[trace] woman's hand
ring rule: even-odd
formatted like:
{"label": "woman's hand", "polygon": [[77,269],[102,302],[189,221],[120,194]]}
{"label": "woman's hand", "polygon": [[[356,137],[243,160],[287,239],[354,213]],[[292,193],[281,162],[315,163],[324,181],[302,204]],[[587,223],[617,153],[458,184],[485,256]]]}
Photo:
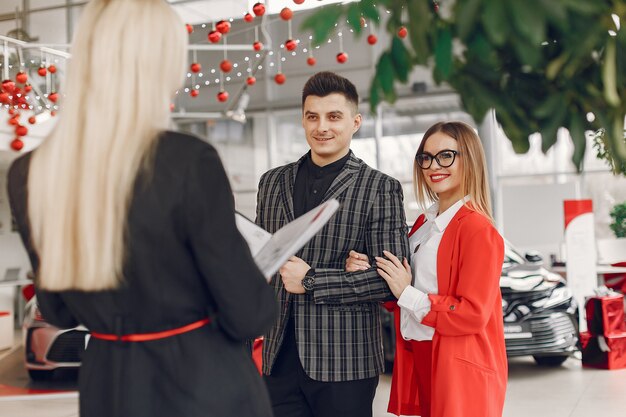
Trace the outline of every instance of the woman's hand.
{"label": "woman's hand", "polygon": [[346,260],[346,264],[345,268],[346,272],[353,272],[365,270],[371,268],[367,255],[352,250],[349,252],[349,256]]}
{"label": "woman's hand", "polygon": [[405,257],[402,263],[394,254],[387,251],[383,251],[384,254],[388,259],[380,257],[376,257],[377,267],[378,272],[387,283],[390,289],[396,298],[398,299],[407,286],[411,285],[412,281],[412,275],[410,265]]}

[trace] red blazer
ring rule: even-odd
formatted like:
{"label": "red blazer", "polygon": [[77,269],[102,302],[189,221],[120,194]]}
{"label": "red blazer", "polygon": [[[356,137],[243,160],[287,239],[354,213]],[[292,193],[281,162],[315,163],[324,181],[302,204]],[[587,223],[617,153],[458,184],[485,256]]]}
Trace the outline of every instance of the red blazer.
{"label": "red blazer", "polygon": [[[432,366],[432,417],[501,417],[504,404],[508,368],[504,338],[501,299],[499,284],[504,254],[504,240],[486,217],[464,206],[454,217],[444,232],[437,255],[438,294],[429,294],[431,310],[421,322],[434,328]],[[398,415],[420,415],[418,395],[410,344],[401,338],[399,308],[395,306],[396,339],[396,353],[388,411]],[[426,221],[421,215],[414,225],[410,235]]]}

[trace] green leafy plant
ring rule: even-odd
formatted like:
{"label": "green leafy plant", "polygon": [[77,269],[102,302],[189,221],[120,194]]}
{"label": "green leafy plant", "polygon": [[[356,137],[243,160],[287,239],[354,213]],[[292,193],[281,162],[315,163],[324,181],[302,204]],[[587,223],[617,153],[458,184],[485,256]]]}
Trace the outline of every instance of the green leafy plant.
{"label": "green leafy plant", "polygon": [[614,233],[617,238],[622,238],[626,237],[626,202],[615,205],[610,213],[610,215],[613,220],[609,226]]}
{"label": "green leafy plant", "polygon": [[[617,175],[620,174],[626,177],[626,161],[624,160],[620,161],[616,159],[612,153],[608,151],[610,145],[607,141],[604,129],[599,129],[594,133],[593,140],[593,144],[598,159],[604,160],[611,169],[612,172]],[[626,144],[626,129],[624,132],[624,141]]]}
{"label": "green leafy plant", "polygon": [[[497,117],[517,153],[526,153],[530,148],[529,135],[539,131],[542,135],[542,151],[547,152],[556,142],[558,128],[565,127],[569,130],[574,146],[573,162],[580,170],[586,149],[585,131],[604,129],[603,141],[604,151],[618,167],[626,163],[626,146],[623,135],[626,106],[626,29],[618,27],[626,24],[626,2],[622,0],[517,0],[511,1],[477,0],[436,1],[428,0],[362,0],[348,4],[327,6],[314,13],[302,23],[301,30],[311,30],[316,46],[324,41],[337,29],[336,24],[346,21],[357,36],[362,34],[361,17],[377,26],[384,25],[387,32],[393,34],[389,46],[379,57],[371,83],[369,100],[373,111],[382,100],[393,104],[397,97],[395,82],[408,82],[410,72],[417,66],[429,66],[436,83],[446,82],[457,91],[467,112],[477,121],[482,121],[489,109],[495,108]],[[396,35],[401,26],[407,27],[408,35],[405,40]],[[595,114],[594,122],[587,122],[587,113]]]}

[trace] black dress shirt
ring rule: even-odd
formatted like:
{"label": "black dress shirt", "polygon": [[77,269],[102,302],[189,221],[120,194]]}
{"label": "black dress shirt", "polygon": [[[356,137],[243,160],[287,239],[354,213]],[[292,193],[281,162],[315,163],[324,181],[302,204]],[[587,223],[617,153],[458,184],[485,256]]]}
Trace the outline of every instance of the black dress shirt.
{"label": "black dress shirt", "polygon": [[349,152],[342,158],[334,162],[322,167],[317,166],[312,160],[310,151],[306,158],[299,167],[294,186],[293,198],[294,214],[296,218],[304,214],[319,205],[322,201],[324,196],[332,183],[344,167],[346,162],[349,158]]}

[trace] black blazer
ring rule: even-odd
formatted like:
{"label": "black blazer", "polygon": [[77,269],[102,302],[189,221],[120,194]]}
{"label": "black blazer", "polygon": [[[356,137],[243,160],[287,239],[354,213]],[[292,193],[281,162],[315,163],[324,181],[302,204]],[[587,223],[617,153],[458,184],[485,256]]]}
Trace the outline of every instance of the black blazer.
{"label": "black blazer", "polygon": [[[90,417],[255,416],[272,416],[272,411],[266,390],[243,342],[262,333],[271,326],[276,316],[276,304],[273,293],[255,264],[246,243],[236,229],[233,198],[227,177],[217,153],[213,147],[191,136],[167,131],[157,142],[151,174],[138,176],[128,215],[127,259],[124,268],[124,285],[119,290],[90,293],[74,291],[56,292],[36,291],[41,310],[47,321],[61,327],[71,327],[81,323],[95,332],[128,334],[160,331],[179,327],[209,316],[213,318],[212,324],[185,334],[155,341],[136,343],[110,342],[91,338],[83,359],[79,382],[81,415]],[[26,188],[30,155],[26,155],[15,161],[10,170],[8,184],[11,207],[35,271],[39,262],[29,237]]]}
{"label": "black blazer", "polygon": [[[287,292],[278,273],[273,277],[272,283],[281,308],[277,322],[265,336],[263,347],[263,372],[269,376],[279,354],[290,314],[294,317],[295,334],[300,361],[307,375],[314,380],[339,382],[370,378],[380,374],[384,367],[382,332],[379,307],[380,301],[395,299],[384,279],[377,273],[375,263],[367,271],[345,272],[345,261],[351,249],[368,254],[373,263],[373,256],[384,256],[383,250],[388,250],[401,258],[410,256],[403,202],[402,187],[398,181],[368,166],[350,151],[350,157],[323,197],[323,202],[335,197],[342,205],[328,222],[296,255],[316,270],[314,290],[306,294],[292,294]],[[272,233],[294,219],[293,189],[299,166],[304,160],[305,156],[298,161],[266,172],[260,179],[257,206],[257,223]]]}

